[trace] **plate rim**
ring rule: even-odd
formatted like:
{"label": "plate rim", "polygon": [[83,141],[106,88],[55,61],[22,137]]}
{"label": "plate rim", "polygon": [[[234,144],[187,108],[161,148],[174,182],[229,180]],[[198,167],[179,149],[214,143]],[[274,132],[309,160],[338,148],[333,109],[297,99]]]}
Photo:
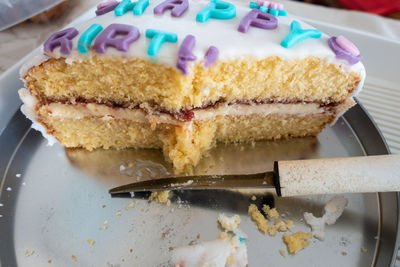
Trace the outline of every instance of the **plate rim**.
{"label": "plate rim", "polygon": [[[393,266],[396,260],[399,243],[399,238],[398,231],[400,227],[399,209],[400,205],[400,195],[396,192],[389,192],[387,193],[377,193],[377,198],[379,210],[379,216],[378,231],[380,234],[381,240],[378,240],[372,264],[372,266],[388,266],[387,255],[390,259],[389,266]],[[355,99],[357,104],[343,115],[345,121],[358,139],[366,155],[390,154],[390,151],[382,134],[373,119],[359,101]],[[13,161],[15,154],[31,129],[31,123],[18,109],[14,114],[5,128],[0,133],[0,146],[2,149],[0,156],[0,198],[1,200],[8,169]],[[0,221],[0,239],[11,241],[9,242],[0,242],[0,266],[11,266],[16,264],[15,248],[12,254],[7,253],[7,257],[3,254],[10,246],[15,247],[13,241],[13,224],[7,224],[12,228],[4,232],[4,227],[5,223]],[[384,227],[388,223],[392,223],[396,231],[395,237],[393,240],[393,232]],[[390,207],[390,209],[385,209],[387,202],[396,203],[397,207]],[[2,213],[8,218],[14,222],[14,213],[8,214]],[[396,212],[396,223],[388,219],[393,216],[394,209]],[[386,243],[382,243],[382,240],[386,239]],[[371,140],[375,142],[371,146]],[[370,145],[367,145],[368,141]]]}

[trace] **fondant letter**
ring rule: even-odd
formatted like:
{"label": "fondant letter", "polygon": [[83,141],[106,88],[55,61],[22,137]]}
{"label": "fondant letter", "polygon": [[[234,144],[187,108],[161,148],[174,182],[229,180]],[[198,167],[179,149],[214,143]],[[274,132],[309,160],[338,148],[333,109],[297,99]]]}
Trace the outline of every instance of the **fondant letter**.
{"label": "fondant letter", "polygon": [[177,38],[178,39],[176,34],[153,29],[149,29],[147,30],[146,31],[146,36],[147,38],[151,38],[151,41],[149,45],[148,50],[147,52],[149,56],[155,56],[158,52],[161,46],[164,42],[169,42],[173,43],[177,42]]}
{"label": "fondant letter", "polygon": [[196,16],[196,21],[201,22],[206,22],[209,18],[220,19],[230,19],[235,17],[236,15],[236,8],[233,4],[219,0],[210,0],[210,1],[206,7],[199,12]]}
{"label": "fondant letter", "polygon": [[179,17],[187,10],[189,5],[188,0],[167,0],[158,5],[154,8],[154,14],[160,15],[164,13],[166,9],[171,9],[171,15],[174,17]]}
{"label": "fondant letter", "polygon": [[188,75],[188,67],[187,62],[190,61],[194,61],[198,58],[192,53],[192,51],[195,45],[195,37],[192,35],[187,35],[183,41],[179,49],[178,53],[177,68],[181,70],[184,75]]}
{"label": "fondant letter", "polygon": [[[110,24],[96,39],[94,45],[94,50],[98,53],[105,53],[108,46],[109,47],[113,47],[120,51],[127,52],[129,49],[129,45],[138,39],[140,35],[139,31],[136,27],[132,25],[120,24]],[[123,35],[123,37],[117,37],[117,35]]]}
{"label": "fondant letter", "polygon": [[131,10],[133,10],[134,15],[139,15],[143,14],[144,10],[146,9],[149,4],[149,0],[139,0],[136,2],[132,2],[129,0],[122,0],[119,4],[115,9],[114,11],[116,16],[121,16],[125,14],[127,12]]}
{"label": "fondant letter", "polygon": [[299,22],[295,20],[293,20],[291,24],[291,32],[282,40],[281,45],[282,46],[286,48],[289,48],[301,41],[308,38],[319,38],[323,35],[322,34],[321,32],[315,29],[309,29],[303,30]]}
{"label": "fondant letter", "polygon": [[103,27],[99,24],[93,24],[81,35],[78,41],[78,45],[77,48],[79,53],[83,54],[88,52],[88,48],[97,35],[103,30]]}
{"label": "fondant letter", "polygon": [[278,22],[277,18],[270,14],[262,11],[258,9],[252,9],[241,21],[239,25],[238,30],[239,32],[246,33],[248,30],[250,26],[252,26],[264,29],[273,29],[277,28]]}
{"label": "fondant letter", "polygon": [[61,46],[60,52],[66,55],[70,54],[73,45],[71,40],[79,33],[77,29],[73,27],[60,31],[53,34],[52,34],[44,44],[44,51],[47,52],[53,52],[54,48],[60,46]]}

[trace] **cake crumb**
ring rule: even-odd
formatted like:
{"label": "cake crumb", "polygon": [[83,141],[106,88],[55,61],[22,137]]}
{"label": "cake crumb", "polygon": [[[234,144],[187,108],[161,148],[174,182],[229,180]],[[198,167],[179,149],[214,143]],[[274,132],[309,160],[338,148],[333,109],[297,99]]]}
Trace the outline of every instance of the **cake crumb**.
{"label": "cake crumb", "polygon": [[282,250],[279,250],[280,255],[285,258],[286,256],[285,251],[281,249]]}
{"label": "cake crumb", "polygon": [[343,255],[344,256],[348,255],[347,254],[347,252],[344,251],[340,253]]}
{"label": "cake crumb", "polygon": [[200,234],[197,234],[196,238],[199,239],[200,239]]}
{"label": "cake crumb", "polygon": [[120,210],[119,209],[116,213],[117,216],[121,216],[122,214]]}
{"label": "cake crumb", "polygon": [[91,245],[93,246],[95,244],[95,240],[91,239],[87,239],[87,242]]}
{"label": "cake crumb", "polygon": [[133,201],[126,206],[125,207],[124,209],[127,210],[131,209],[129,208],[134,208],[135,204]]}
{"label": "cake crumb", "polygon": [[[289,231],[287,230],[293,227],[293,222],[291,221],[287,221],[275,220],[274,223],[273,229],[274,227],[277,231],[282,232],[284,232]],[[285,223],[288,222],[290,223]]]}
{"label": "cake crumb", "polygon": [[301,250],[307,247],[307,246],[311,243],[307,240],[313,237],[311,233],[305,233],[301,231],[300,231],[293,234],[289,234],[285,233],[282,238],[284,243],[287,247],[287,250],[290,255],[294,255],[298,253]]}
{"label": "cake crumb", "polygon": [[109,227],[108,222],[107,221],[103,221],[103,227],[106,231]]}
{"label": "cake crumb", "polygon": [[151,201],[155,201],[161,204],[163,204],[167,206],[170,206],[171,202],[169,198],[170,198],[170,191],[166,190],[167,191],[153,191],[150,196],[148,200],[151,202]]}
{"label": "cake crumb", "polygon": [[248,213],[251,217],[252,221],[257,225],[259,231],[263,233],[264,234],[266,234],[270,228],[270,226],[268,222],[259,210],[255,204],[250,204],[249,208],[248,209]]}
{"label": "cake crumb", "polygon": [[105,208],[107,206],[104,204],[103,203],[102,208]]}
{"label": "cake crumb", "polygon": [[131,247],[129,251],[131,252],[129,253],[133,253],[133,249]]}
{"label": "cake crumb", "polygon": [[274,236],[277,234],[277,228],[273,227],[271,227],[267,230],[269,231],[267,232],[269,236],[273,237]]}
{"label": "cake crumb", "polygon": [[285,222],[286,226],[290,229],[294,227],[294,222],[291,220],[285,220]]}
{"label": "cake crumb", "polygon": [[49,259],[48,262],[49,264],[52,263],[52,260]]}
{"label": "cake crumb", "polygon": [[361,248],[361,252],[366,253],[367,251],[367,249],[363,247]]}
{"label": "cake crumb", "polygon": [[169,251],[171,251],[175,249],[173,247],[169,247]]}
{"label": "cake crumb", "polygon": [[251,198],[252,201],[255,201],[257,199],[255,195],[254,194]]}
{"label": "cake crumb", "polygon": [[241,220],[239,215],[228,216],[223,213],[219,215],[217,219],[220,224],[222,228],[228,231],[233,231],[239,227]]}
{"label": "cake crumb", "polygon": [[25,256],[28,257],[34,254],[35,252],[36,251],[27,249],[25,252]]}
{"label": "cake crumb", "polygon": [[71,259],[76,262],[77,260],[77,258],[74,254],[73,256],[72,254]]}
{"label": "cake crumb", "polygon": [[262,208],[264,212],[267,216],[270,219],[274,219],[279,217],[279,214],[275,207],[271,209],[269,205],[263,205],[263,208]]}

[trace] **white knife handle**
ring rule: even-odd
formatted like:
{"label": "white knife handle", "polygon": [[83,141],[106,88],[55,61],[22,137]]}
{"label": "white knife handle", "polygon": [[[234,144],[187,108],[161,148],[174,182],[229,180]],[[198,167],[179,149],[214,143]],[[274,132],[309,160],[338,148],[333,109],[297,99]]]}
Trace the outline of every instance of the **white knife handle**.
{"label": "white knife handle", "polygon": [[291,196],[315,194],[331,194],[350,193],[373,192],[400,191],[400,155],[382,155],[380,156],[369,156],[342,158],[319,159],[286,161],[280,161],[275,164],[275,174],[278,169],[281,194],[283,196]]}

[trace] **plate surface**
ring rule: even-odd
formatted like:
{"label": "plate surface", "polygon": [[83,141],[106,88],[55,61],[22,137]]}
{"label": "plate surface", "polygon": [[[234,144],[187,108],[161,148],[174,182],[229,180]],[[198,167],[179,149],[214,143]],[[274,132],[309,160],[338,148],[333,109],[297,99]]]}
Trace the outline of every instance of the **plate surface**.
{"label": "plate surface", "polygon": [[[278,251],[285,248],[279,232],[276,237],[262,236],[247,214],[247,208],[250,203],[274,205],[288,219],[292,219],[295,224],[293,231],[309,231],[302,218],[303,212],[309,211],[320,217],[324,205],[332,196],[327,195],[291,198],[279,198],[267,190],[213,191],[175,191],[170,207],[148,202],[145,195],[137,195],[133,198],[111,198],[107,191],[112,187],[142,179],[152,179],[170,172],[172,167],[164,161],[161,152],[156,150],[98,150],[93,152],[65,149],[58,145],[49,147],[39,133],[29,128],[31,124],[18,111],[0,136],[0,174],[2,178],[0,186],[0,252],[1,266],[45,266],[49,261],[56,266],[167,266],[169,257],[169,248],[215,239],[220,231],[216,220],[219,213],[238,214],[242,217],[241,230],[248,234],[246,242],[248,248],[249,266],[389,266],[394,264],[398,221],[398,198],[396,193],[344,195],[350,202],[342,216],[335,225],[327,226],[325,242],[313,239],[311,245],[297,255],[282,257]],[[388,153],[385,143],[375,126],[361,106],[357,105],[349,111],[333,127],[328,127],[316,138],[306,138],[272,142],[259,142],[254,145],[220,145],[201,161],[195,172],[220,174],[257,172],[271,170],[273,160],[371,155]],[[95,240],[95,245],[88,244],[87,239]],[[253,195],[257,196],[256,202],[250,199]],[[35,252],[26,257],[27,250]],[[134,208],[127,207],[133,200]]]}

